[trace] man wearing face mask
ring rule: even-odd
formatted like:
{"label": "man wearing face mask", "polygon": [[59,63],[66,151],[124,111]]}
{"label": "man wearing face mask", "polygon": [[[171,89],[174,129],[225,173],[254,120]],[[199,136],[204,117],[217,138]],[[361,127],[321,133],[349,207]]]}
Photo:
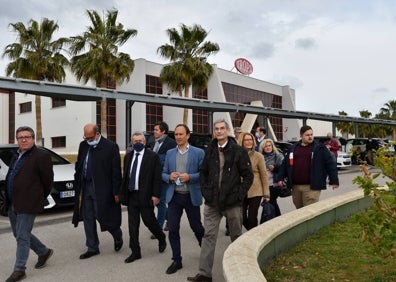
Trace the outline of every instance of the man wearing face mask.
{"label": "man wearing face mask", "polygon": [[83,219],[86,238],[87,251],[80,255],[80,259],[86,259],[99,254],[99,242],[96,221],[98,221],[102,232],[107,231],[111,234],[114,240],[114,249],[116,252],[120,250],[123,244],[121,225],[121,208],[119,200],[120,187],[122,178],[121,173],[121,166],[119,149],[118,145],[102,136],[101,136],[98,125],[91,123],[84,126],[84,140],[80,143],[75,170],[75,185],[76,197],[73,218],[73,223],[76,228],[79,220]]}
{"label": "man wearing face mask", "polygon": [[266,135],[266,129],[263,127],[257,127],[256,130],[255,135],[256,139],[257,137],[255,150],[258,151],[259,151],[260,145],[263,140],[267,138]]}
{"label": "man wearing face mask", "polygon": [[127,206],[128,212],[128,223],[130,240],[129,245],[132,251],[131,255],[125,259],[125,263],[130,263],[141,258],[141,249],[139,241],[139,235],[140,217],[144,223],[150,231],[158,240],[158,249],[161,254],[166,250],[166,237],[157,220],[154,213],[154,207],[159,204],[161,193],[161,164],[159,156],[151,150],[145,149],[146,142],[144,134],[140,132],[135,132],[131,139],[133,150],[126,155],[124,159],[124,169],[120,198],[122,204]]}

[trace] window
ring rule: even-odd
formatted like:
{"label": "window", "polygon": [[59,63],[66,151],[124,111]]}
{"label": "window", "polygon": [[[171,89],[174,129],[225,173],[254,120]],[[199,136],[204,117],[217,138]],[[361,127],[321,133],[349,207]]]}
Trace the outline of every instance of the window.
{"label": "window", "polygon": [[52,144],[52,148],[65,148],[66,146],[66,137],[64,136],[60,136],[58,137],[53,137],[51,138]]}
{"label": "window", "polygon": [[[197,109],[193,109],[193,118],[192,116],[193,122],[193,132],[198,133],[203,133],[207,134],[209,131],[209,112],[205,110]],[[193,87],[193,98],[207,100],[208,96],[207,89],[206,89],[202,91],[196,91]]]}
{"label": "window", "polygon": [[[163,120],[163,106],[158,104],[154,104],[146,103],[146,130],[150,132],[153,128],[155,123],[161,120]],[[152,76],[148,75],[146,75],[146,93],[155,94],[163,94],[162,84],[161,83],[159,77]]]}
{"label": "window", "polygon": [[[282,97],[277,95],[235,85],[226,82],[222,82],[223,88],[227,102],[230,102],[246,104],[250,104],[251,101],[262,101],[264,106],[269,107],[281,109],[282,107]],[[269,119],[273,128],[274,132],[278,138],[282,139],[283,133],[283,125],[282,118],[269,116]],[[239,113],[230,113],[231,118],[234,126],[239,126],[243,121],[245,114]]]}
{"label": "window", "polygon": [[32,102],[25,102],[27,103],[23,103],[19,104],[20,109],[20,113],[25,113],[32,112]]}
{"label": "window", "polygon": [[60,98],[52,98],[52,108],[61,107],[66,106],[66,99]]}

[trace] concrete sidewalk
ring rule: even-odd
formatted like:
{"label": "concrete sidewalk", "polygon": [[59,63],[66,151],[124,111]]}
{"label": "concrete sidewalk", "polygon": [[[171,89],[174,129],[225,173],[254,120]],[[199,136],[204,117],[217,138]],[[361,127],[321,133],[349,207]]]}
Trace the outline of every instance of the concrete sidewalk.
{"label": "concrete sidewalk", "polygon": [[[33,232],[49,247],[54,249],[54,255],[50,258],[46,267],[42,269],[33,269],[38,257],[31,251],[27,266],[27,281],[93,281],[97,282],[120,281],[149,282],[154,281],[186,281],[187,276],[194,276],[198,271],[198,266],[200,251],[198,244],[190,228],[185,214],[183,215],[180,233],[182,246],[183,268],[174,274],[169,275],[164,272],[171,263],[171,249],[169,243],[164,253],[158,253],[158,241],[150,239],[151,234],[141,222],[140,233],[140,240],[142,252],[142,259],[129,264],[124,264],[124,259],[130,255],[127,219],[127,213],[124,206],[122,227],[124,242],[123,248],[117,254],[113,248],[113,241],[111,235],[107,232],[99,232],[101,254],[86,260],[80,260],[79,255],[86,251],[83,225],[81,224],[75,229],[71,223],[71,211],[51,212],[38,216]],[[0,282],[5,280],[12,272],[15,259],[16,242],[10,230],[8,219],[0,216]],[[230,237],[225,236],[225,223],[224,219],[220,226],[213,270],[213,281],[220,282],[225,281],[222,274],[222,261],[223,253],[230,243]],[[322,192],[321,199],[330,197],[357,189],[355,185],[350,184],[352,179],[359,173],[340,173],[341,187],[336,190],[328,189]],[[291,201],[291,197],[278,200],[283,214],[295,209]]]}
{"label": "concrete sidewalk", "polygon": [[[71,212],[63,214],[55,220],[56,215],[47,216],[43,215],[38,217],[33,232],[49,247],[54,249],[54,255],[50,258],[46,267],[42,269],[33,269],[38,257],[31,250],[26,271],[27,277],[25,281],[93,281],[97,282],[120,281],[150,282],[155,281],[186,281],[187,276],[194,276],[198,271],[198,264],[200,252],[200,248],[190,228],[185,215],[183,215],[181,227],[181,236],[183,263],[183,268],[174,274],[169,275],[164,272],[171,263],[171,249],[169,243],[164,253],[158,253],[158,241],[150,239],[151,234],[141,222],[140,233],[140,240],[142,252],[142,259],[129,264],[124,264],[124,259],[129,256],[131,252],[128,246],[129,237],[127,223],[127,211],[123,209],[123,221],[122,225],[124,245],[120,251],[116,253],[113,248],[113,239],[108,232],[99,232],[100,248],[101,254],[85,260],[80,260],[79,255],[86,251],[83,225],[81,224],[75,229],[71,223]],[[12,272],[15,259],[16,242],[10,230],[7,217],[1,217],[0,224],[1,231],[0,238],[0,281],[5,281]],[[215,266],[213,270],[213,281],[224,281],[221,264],[222,256],[226,248],[230,243],[230,237],[224,236],[225,225],[223,221],[219,232],[215,260]]]}

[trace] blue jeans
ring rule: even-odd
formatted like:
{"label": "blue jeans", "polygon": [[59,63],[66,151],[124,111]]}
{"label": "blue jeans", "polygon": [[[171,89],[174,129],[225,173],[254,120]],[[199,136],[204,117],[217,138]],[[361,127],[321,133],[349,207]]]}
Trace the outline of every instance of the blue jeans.
{"label": "blue jeans", "polygon": [[20,271],[26,269],[26,264],[29,254],[29,250],[32,249],[38,256],[43,255],[48,252],[48,248],[36,237],[31,233],[36,215],[37,214],[27,214],[21,213],[19,214],[15,213],[14,208],[10,207],[8,211],[8,214],[13,234],[17,241],[16,260],[14,267],[14,271]]}

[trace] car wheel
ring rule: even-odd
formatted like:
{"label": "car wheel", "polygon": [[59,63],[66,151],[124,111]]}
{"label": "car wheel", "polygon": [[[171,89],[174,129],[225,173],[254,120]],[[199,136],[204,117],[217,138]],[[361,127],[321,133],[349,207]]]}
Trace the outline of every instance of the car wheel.
{"label": "car wheel", "polygon": [[5,186],[2,182],[2,184],[0,184],[0,215],[5,216],[7,216],[7,212],[5,210]]}

